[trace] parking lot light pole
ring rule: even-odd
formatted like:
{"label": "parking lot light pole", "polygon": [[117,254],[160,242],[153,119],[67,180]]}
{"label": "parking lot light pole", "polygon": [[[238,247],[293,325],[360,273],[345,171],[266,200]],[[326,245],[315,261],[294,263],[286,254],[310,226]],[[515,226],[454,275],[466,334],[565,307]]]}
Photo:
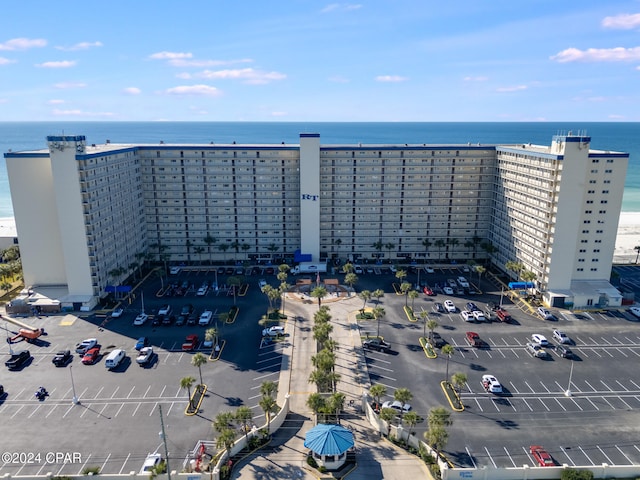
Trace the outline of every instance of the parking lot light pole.
{"label": "parking lot light pole", "polygon": [[570,370],[569,381],[568,386],[566,391],[564,392],[565,396],[569,397],[572,396],[571,387],[572,376],[574,363],[572,359],[571,361],[571,366]]}
{"label": "parking lot light pole", "polygon": [[80,404],[80,402],[76,394],[73,376],[72,371],[72,366],[69,366],[70,376],[71,377],[72,391],[73,394],[72,401],[73,404],[76,405]]}

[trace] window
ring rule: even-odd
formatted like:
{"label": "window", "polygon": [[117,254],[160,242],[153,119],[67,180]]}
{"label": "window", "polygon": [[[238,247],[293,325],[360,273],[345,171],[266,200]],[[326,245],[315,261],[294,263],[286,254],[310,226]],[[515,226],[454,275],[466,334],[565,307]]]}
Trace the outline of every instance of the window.
{"label": "window", "polygon": [[592,163],[599,163],[599,159],[592,159]]}
{"label": "window", "polygon": [[609,190],[604,190],[603,189],[602,194],[609,194]]}

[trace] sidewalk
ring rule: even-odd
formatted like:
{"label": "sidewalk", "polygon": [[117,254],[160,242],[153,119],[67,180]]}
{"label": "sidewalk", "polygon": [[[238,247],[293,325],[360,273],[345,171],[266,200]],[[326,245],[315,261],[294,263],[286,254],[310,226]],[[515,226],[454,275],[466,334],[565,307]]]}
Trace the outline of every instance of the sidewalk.
{"label": "sidewalk", "polygon": [[[244,459],[235,467],[231,478],[244,480],[293,478],[314,480],[321,475],[306,464],[307,449],[303,446],[306,432],[314,426],[314,414],[305,403],[308,397],[316,388],[307,381],[312,369],[311,356],[317,354],[312,332],[313,315],[318,309],[317,302],[297,301],[289,298],[286,304],[286,311],[289,317],[298,317],[297,321],[289,321],[286,326],[286,332],[290,341],[283,351],[283,363],[278,384],[278,404],[282,405],[285,395],[289,392],[291,409],[286,421],[274,436],[269,446]],[[425,464],[420,460],[382,438],[370,426],[364,415],[359,410],[362,394],[368,390],[369,382],[365,359],[362,350],[355,315],[362,301],[358,296],[352,298],[325,303],[331,310],[333,330],[331,337],[338,345],[336,352],[336,372],[342,376],[337,389],[346,395],[345,410],[341,425],[354,431],[357,467],[346,476],[349,480],[369,480],[373,479],[402,480],[409,478],[432,478]],[[351,399],[355,406],[349,406]]]}

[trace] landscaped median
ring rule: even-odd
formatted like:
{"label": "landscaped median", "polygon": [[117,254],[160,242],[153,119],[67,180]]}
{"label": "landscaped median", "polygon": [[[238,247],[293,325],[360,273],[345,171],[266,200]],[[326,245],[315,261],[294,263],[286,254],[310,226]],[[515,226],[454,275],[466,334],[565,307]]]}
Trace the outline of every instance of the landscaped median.
{"label": "landscaped median", "polygon": [[464,406],[457,392],[451,383],[447,381],[442,381],[440,384],[443,391],[452,409],[457,412],[461,412],[464,411]]}
{"label": "landscaped median", "polygon": [[217,361],[220,357],[225,345],[226,345],[226,342],[227,341],[223,340],[217,345],[217,349],[214,347],[211,354],[210,353],[209,359],[212,361]]}
{"label": "landscaped median", "polygon": [[192,416],[196,414],[199,410],[201,404],[205,396],[207,390],[207,386],[203,384],[198,384],[195,389],[185,410],[185,415]]}
{"label": "landscaped median", "polygon": [[431,345],[424,336],[419,338],[420,345],[421,345],[426,356],[431,359],[437,358],[437,354],[436,352]]}
{"label": "landscaped median", "polygon": [[225,323],[230,324],[234,323],[239,313],[239,307],[233,305],[230,309]]}
{"label": "landscaped median", "polygon": [[402,307],[409,321],[414,323],[417,322],[417,319],[414,314],[412,307],[406,305]]}

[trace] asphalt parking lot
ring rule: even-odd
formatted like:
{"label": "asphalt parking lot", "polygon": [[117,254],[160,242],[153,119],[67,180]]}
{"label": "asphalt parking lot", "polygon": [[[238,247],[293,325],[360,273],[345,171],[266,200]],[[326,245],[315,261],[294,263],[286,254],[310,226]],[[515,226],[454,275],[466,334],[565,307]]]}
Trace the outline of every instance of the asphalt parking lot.
{"label": "asphalt parking lot", "polygon": [[[212,349],[201,346],[206,326],[153,326],[150,321],[146,325],[134,327],[131,322],[141,310],[142,294],[126,308],[122,317],[105,322],[104,318],[91,316],[86,319],[63,315],[22,318],[24,322],[47,332],[35,346],[21,342],[11,346],[14,350],[29,349],[34,359],[19,371],[9,371],[3,368],[0,379],[7,393],[0,403],[3,433],[0,443],[0,475],[79,474],[86,467],[99,467],[102,474],[138,472],[147,454],[158,451],[164,455],[164,447],[159,433],[161,429],[159,405],[162,409],[170,458],[177,462],[170,467],[179,470],[198,439],[210,440],[214,437],[211,423],[217,414],[245,405],[253,410],[255,424],[264,424],[264,414],[258,405],[260,384],[267,380],[277,382],[280,369],[282,343],[263,345],[258,320],[266,312],[268,301],[258,288],[258,276],[249,276],[247,295],[236,297],[240,312],[234,324],[218,323],[221,337],[225,342],[220,359],[202,366],[203,379],[209,390],[198,415],[187,418],[184,413],[188,400],[187,391],[180,389],[180,379],[187,376],[199,377],[198,369],[191,365],[192,354],[180,351],[186,334],[197,333],[201,340],[196,350],[209,355]],[[184,297],[156,297],[161,281],[156,278],[144,286],[145,312],[152,313],[165,303],[170,303],[176,312],[184,303],[192,303],[198,313],[206,308],[219,312],[228,311],[233,304],[233,296],[211,290],[202,298],[191,292]],[[83,365],[77,354],[69,366],[57,368],[50,362],[57,350],[73,348],[77,342],[90,337],[97,337],[103,353],[96,365]],[[148,336],[157,355],[150,367],[142,368],[135,363],[135,342],[139,336]],[[103,364],[106,353],[116,348],[126,349],[128,357],[116,371],[108,371]],[[176,281],[188,279],[199,285],[205,277],[215,282],[215,273],[178,275]],[[39,385],[49,390],[49,396],[42,402],[33,397]],[[0,358],[8,359],[10,345],[2,341]],[[7,336],[17,331],[16,325],[0,322],[0,328],[8,329]],[[78,406],[72,404],[73,390],[81,402]],[[275,275],[265,277],[272,283],[276,284]],[[226,277],[219,276],[218,280],[222,286]]]}
{"label": "asphalt parking lot", "polygon": [[[479,285],[477,277],[447,269],[420,276],[432,286],[462,274],[471,279],[481,293],[465,296],[449,296],[441,294],[431,297],[421,294],[414,302],[414,311],[427,310],[439,325],[436,330],[454,349],[448,368],[450,376],[458,371],[467,375],[467,383],[460,393],[466,410],[454,414],[446,455],[455,465],[470,467],[509,467],[525,465],[535,466],[529,451],[529,445],[543,445],[557,463],[571,465],[630,464],[640,462],[639,434],[640,380],[636,367],[640,354],[640,321],[625,311],[571,313],[554,310],[556,321],[544,321],[519,310],[504,296],[502,302],[514,319],[513,323],[465,323],[459,313],[470,300],[483,309],[488,302],[500,303],[501,289],[484,277]],[[386,316],[380,323],[380,333],[393,345],[390,354],[366,351],[371,382],[386,385],[390,398],[396,388],[407,387],[413,392],[412,408],[425,418],[430,408],[438,405],[449,406],[439,384],[446,377],[447,359],[440,353],[436,359],[427,359],[418,341],[424,330],[424,322],[409,323],[402,309],[407,299],[386,286],[383,300]],[[533,333],[544,334],[550,343],[548,360],[534,358],[524,349]],[[570,347],[576,356],[573,360],[561,357],[556,350],[552,334],[553,329],[564,330],[574,342]],[[392,275],[374,275],[361,278],[357,289],[371,289],[397,281]],[[500,395],[488,394],[480,383],[483,374],[494,374],[503,385],[504,393]],[[432,304],[451,299],[457,307],[457,313],[433,314]],[[486,344],[482,349],[470,347],[465,338],[467,330],[477,332]],[[375,321],[360,322],[363,335],[375,335],[377,328]],[[426,428],[423,422],[417,426],[417,436]],[[417,275],[407,277],[415,284]]]}

